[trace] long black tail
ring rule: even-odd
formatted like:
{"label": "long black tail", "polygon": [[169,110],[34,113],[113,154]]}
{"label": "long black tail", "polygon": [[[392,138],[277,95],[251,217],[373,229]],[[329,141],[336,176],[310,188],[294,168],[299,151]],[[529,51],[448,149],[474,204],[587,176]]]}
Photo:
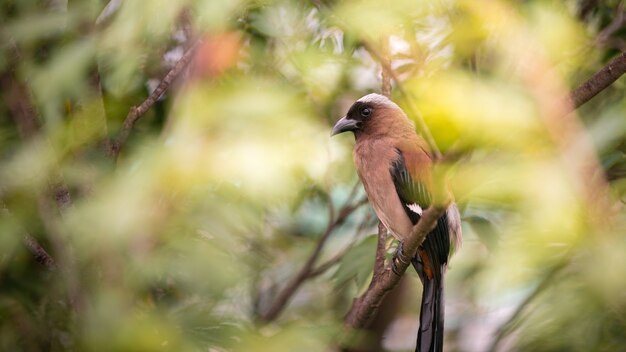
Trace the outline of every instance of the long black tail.
{"label": "long black tail", "polygon": [[447,220],[447,216],[442,216],[433,230],[427,237],[412,259],[412,263],[422,281],[423,289],[420,317],[420,326],[417,338],[416,352],[442,352],[444,339],[444,275],[446,271],[448,258],[450,251],[450,237]]}
{"label": "long black tail", "polygon": [[423,282],[423,290],[420,315],[420,325],[417,338],[416,352],[439,352],[443,351],[444,330],[444,292],[443,277],[439,278],[434,277],[431,279],[426,278]]}
{"label": "long black tail", "polygon": [[412,260],[413,265],[421,279],[423,286],[420,315],[420,325],[417,337],[416,352],[443,352],[444,332],[444,273],[443,269],[438,275],[433,275],[429,279],[424,270],[424,264],[418,254]]}

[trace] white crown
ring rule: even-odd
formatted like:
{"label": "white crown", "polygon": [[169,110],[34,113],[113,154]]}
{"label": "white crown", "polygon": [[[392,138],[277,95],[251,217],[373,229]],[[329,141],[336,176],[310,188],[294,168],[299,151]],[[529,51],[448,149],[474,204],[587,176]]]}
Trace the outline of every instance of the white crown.
{"label": "white crown", "polygon": [[357,100],[359,102],[376,104],[399,109],[398,105],[391,101],[390,99],[383,95],[375,93],[371,93],[371,94],[366,95]]}

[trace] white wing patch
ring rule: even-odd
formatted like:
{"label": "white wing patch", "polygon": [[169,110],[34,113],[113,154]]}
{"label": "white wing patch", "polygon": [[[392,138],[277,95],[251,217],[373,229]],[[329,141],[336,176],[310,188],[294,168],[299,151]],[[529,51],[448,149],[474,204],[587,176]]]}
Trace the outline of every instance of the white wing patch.
{"label": "white wing patch", "polygon": [[421,216],[423,212],[423,210],[418,204],[414,203],[412,204],[407,204],[407,207],[412,211],[417,214]]}
{"label": "white wing patch", "polygon": [[460,248],[462,243],[462,227],[460,213],[458,208],[456,204],[452,202],[449,206],[446,212],[451,243],[453,249],[453,253],[457,253]]}

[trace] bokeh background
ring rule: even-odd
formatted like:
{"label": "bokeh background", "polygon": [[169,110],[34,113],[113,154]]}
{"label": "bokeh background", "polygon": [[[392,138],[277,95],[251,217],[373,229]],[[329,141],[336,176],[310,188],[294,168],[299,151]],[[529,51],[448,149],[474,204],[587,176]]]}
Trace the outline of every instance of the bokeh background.
{"label": "bokeh background", "polygon": [[[357,97],[383,89],[382,67],[392,84],[391,95],[414,120],[424,119],[442,155],[436,173],[449,184],[463,215],[464,244],[452,261],[446,284],[446,351],[618,351],[626,347],[626,157],[626,80],[620,79],[573,113],[568,113],[567,94],[626,48],[624,1],[474,0],[316,0],[3,0],[0,7],[0,351],[159,351],[335,351],[340,350],[413,351],[417,329],[421,288],[416,274],[410,272],[388,297],[372,325],[357,338],[347,339],[342,320],[352,301],[369,284],[374,260],[377,222],[355,174],[351,156],[352,136],[329,137],[330,128]],[[172,69],[166,92],[143,111],[137,110]]]}

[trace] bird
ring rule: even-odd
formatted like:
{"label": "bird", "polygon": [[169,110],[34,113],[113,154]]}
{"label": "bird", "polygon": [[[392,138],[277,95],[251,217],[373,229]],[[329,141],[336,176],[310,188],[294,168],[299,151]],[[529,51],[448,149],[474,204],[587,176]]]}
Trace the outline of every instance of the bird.
{"label": "bird", "polygon": [[[352,104],[346,115],[337,121],[332,130],[331,136],[346,132],[353,132],[355,139],[353,158],[357,173],[363,185],[370,203],[377,216],[391,234],[400,242],[396,258],[403,258],[402,244],[410,235],[414,226],[419,220],[424,210],[431,206],[433,183],[432,176],[433,156],[427,143],[417,133],[413,123],[399,106],[384,95],[372,93],[362,97]],[[408,255],[423,285],[420,316],[420,325],[417,336],[416,352],[434,352],[443,351],[444,329],[444,278],[450,256],[460,248],[462,240],[460,212],[453,201],[414,254]],[[392,260],[392,265],[395,273],[395,266]]]}

